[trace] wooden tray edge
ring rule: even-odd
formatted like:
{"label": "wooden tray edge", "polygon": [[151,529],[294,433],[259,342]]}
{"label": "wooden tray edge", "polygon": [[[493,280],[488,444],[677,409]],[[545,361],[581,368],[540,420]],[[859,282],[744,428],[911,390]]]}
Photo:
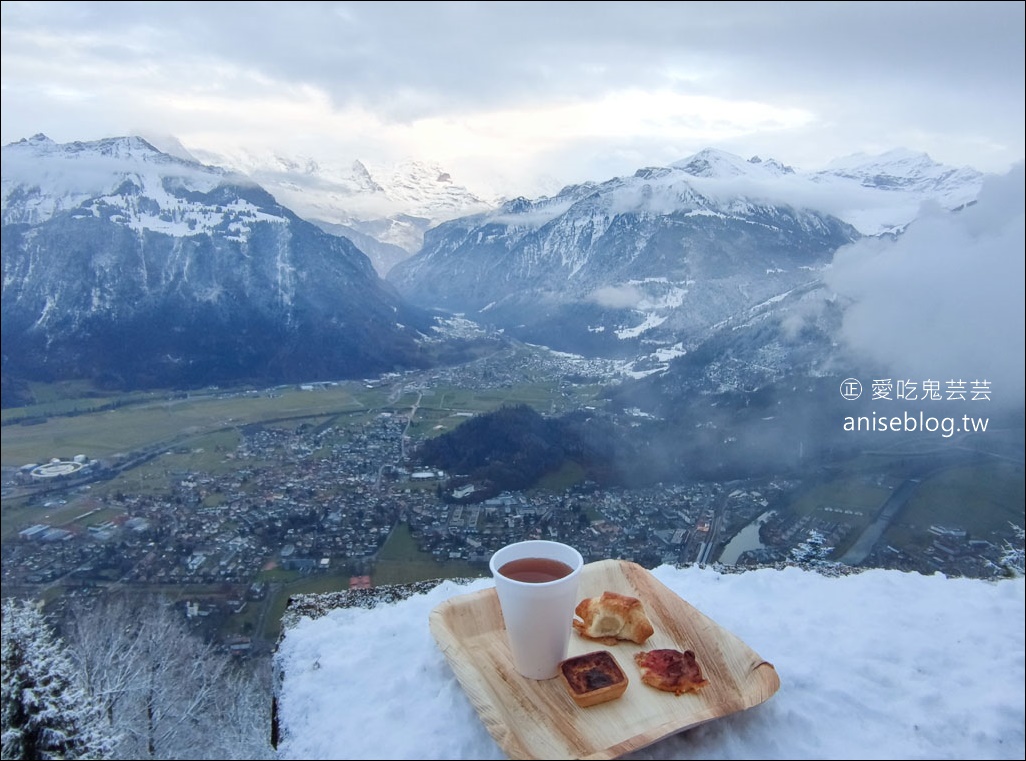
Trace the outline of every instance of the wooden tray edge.
{"label": "wooden tray edge", "polygon": [[[478,688],[476,683],[477,667],[471,662],[457,657],[463,645],[457,633],[450,628],[446,616],[447,611],[458,606],[477,605],[496,593],[493,587],[455,596],[438,604],[429,614],[429,627],[440,649],[478,716],[491,736],[505,753],[515,759],[537,759],[517,733],[507,725],[500,705],[502,698],[491,690]],[[753,665],[747,675],[748,681],[743,692],[744,699],[734,713],[752,708],[765,702],[777,692],[780,686],[779,675],[771,662],[765,660],[739,637],[715,622],[667,586],[641,565],[627,560],[607,559],[594,562],[595,566],[610,564],[618,566],[624,577],[630,581],[634,575],[642,575],[648,583],[660,586],[664,594],[671,595],[689,609],[690,614],[706,620],[720,632],[752,655]],[[610,747],[573,758],[607,761],[640,750],[678,733],[688,731],[708,722],[723,718],[732,714],[719,714],[699,719],[685,726],[671,723],[652,726],[646,731],[625,739]]]}

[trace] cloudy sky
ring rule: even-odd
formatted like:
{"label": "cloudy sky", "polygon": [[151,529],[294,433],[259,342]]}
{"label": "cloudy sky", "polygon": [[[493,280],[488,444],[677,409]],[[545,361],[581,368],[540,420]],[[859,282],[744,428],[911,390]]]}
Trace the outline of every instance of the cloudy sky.
{"label": "cloudy sky", "polygon": [[845,312],[842,335],[851,348],[876,360],[900,379],[940,378],[990,381],[994,392],[989,400],[1002,407],[1021,406],[1026,385],[1026,296],[1024,290],[1026,275],[1022,253],[1026,244],[1026,173],[1021,162],[1006,174],[987,176],[977,202],[957,214],[925,206],[916,222],[900,238],[864,238],[837,251],[825,279],[834,292],[853,302]]}
{"label": "cloudy sky", "polygon": [[189,149],[222,153],[269,150],[330,160],[388,163],[411,157],[438,162],[469,187],[482,183],[507,192],[545,175],[561,183],[632,173],[638,167],[670,163],[706,147],[775,158],[805,170],[817,169],[835,157],[903,147],[926,152],[942,163],[1002,173],[1024,156],[1024,4],[1020,2],[750,3],[276,2],[6,2],[2,6],[2,144],[43,132],[59,143],[131,134],[174,135]]}

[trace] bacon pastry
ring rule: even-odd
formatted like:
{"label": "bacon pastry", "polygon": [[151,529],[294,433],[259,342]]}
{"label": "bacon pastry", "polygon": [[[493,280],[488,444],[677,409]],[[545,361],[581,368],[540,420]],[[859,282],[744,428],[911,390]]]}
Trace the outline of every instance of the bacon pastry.
{"label": "bacon pastry", "polygon": [[655,650],[639,652],[633,657],[641,672],[641,678],[643,682],[657,689],[673,693],[678,696],[684,693],[696,691],[710,683],[704,676],[693,651],[687,650],[682,652],[674,649],[659,649]]}
{"label": "bacon pastry", "polygon": [[575,612],[579,620],[573,620],[573,627],[582,637],[603,642],[608,645],[613,645],[620,641],[631,641],[641,645],[653,634],[654,630],[641,602],[636,598],[605,590],[601,596],[583,599],[577,606]]}

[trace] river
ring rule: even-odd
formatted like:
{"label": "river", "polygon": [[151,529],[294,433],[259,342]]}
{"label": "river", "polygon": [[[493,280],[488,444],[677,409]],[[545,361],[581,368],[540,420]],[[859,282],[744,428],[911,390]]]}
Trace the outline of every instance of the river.
{"label": "river", "polygon": [[724,548],[717,562],[730,565],[736,564],[739,558],[745,551],[759,549],[764,547],[760,540],[759,533],[760,526],[764,523],[773,515],[775,511],[766,511],[739,531]]}

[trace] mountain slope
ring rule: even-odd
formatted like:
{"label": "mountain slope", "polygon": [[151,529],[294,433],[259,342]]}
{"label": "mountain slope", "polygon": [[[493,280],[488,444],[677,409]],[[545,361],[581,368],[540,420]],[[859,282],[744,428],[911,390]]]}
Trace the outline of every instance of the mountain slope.
{"label": "mountain slope", "polygon": [[[634,176],[569,187],[553,198],[512,200],[497,211],[455,220],[428,231],[422,253],[395,266],[387,279],[415,303],[447,309],[496,323],[522,338],[569,350],[613,354],[636,354],[643,344],[669,345],[689,340],[734,314],[814,281],[836,248],[860,237],[855,229],[830,215],[754,196],[714,193],[699,185],[690,169],[709,170],[708,161],[683,166],[639,170]],[[759,170],[778,171],[768,164]]]}
{"label": "mountain slope", "polygon": [[938,164],[925,154],[899,150],[873,157],[855,156],[839,160],[822,172],[803,173],[772,159],[745,158],[708,148],[671,165],[641,169],[632,176],[567,187],[554,196],[510,201],[497,210],[453,220],[426,232],[423,250],[390,271],[387,279],[415,303],[459,312],[496,324],[520,338],[572,351],[630,358],[647,357],[647,368],[663,367],[666,358],[695,347],[720,326],[817,284],[837,248],[864,236],[901,233],[927,202],[952,210],[975,202],[984,176],[969,168],[956,169]]}
{"label": "mountain slope", "polygon": [[32,378],[88,377],[115,387],[177,386],[240,381],[269,382],[330,377],[352,377],[387,370],[416,361],[418,336],[432,324],[424,313],[407,305],[374,271],[368,259],[348,240],[327,234],[280,205],[261,187],[228,172],[165,155],[137,137],[58,145],[40,135],[3,148],[3,336],[5,376]]}

